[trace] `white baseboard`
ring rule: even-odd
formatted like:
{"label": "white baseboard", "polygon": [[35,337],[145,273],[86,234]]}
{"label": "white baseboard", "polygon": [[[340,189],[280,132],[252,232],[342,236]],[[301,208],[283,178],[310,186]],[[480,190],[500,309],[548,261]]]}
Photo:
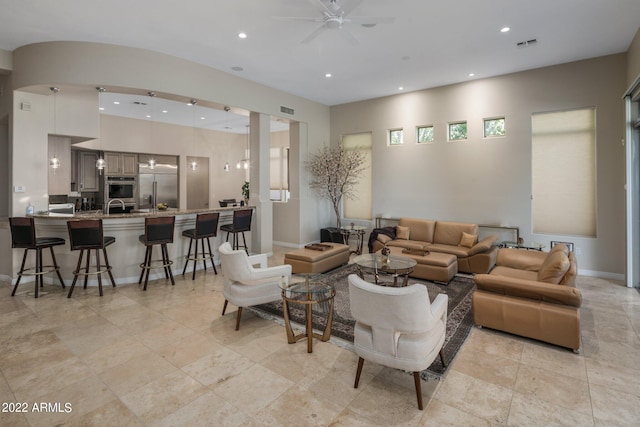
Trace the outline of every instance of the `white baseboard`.
{"label": "white baseboard", "polygon": [[578,269],[578,275],[601,278],[606,279],[620,281],[625,281],[625,275],[620,273],[616,273],[597,271],[590,270]]}

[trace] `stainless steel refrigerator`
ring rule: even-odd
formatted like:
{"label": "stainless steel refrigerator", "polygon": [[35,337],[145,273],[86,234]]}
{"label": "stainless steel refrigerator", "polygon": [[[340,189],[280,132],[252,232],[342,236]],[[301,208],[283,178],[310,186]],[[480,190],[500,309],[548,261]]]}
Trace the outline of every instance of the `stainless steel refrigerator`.
{"label": "stainless steel refrigerator", "polygon": [[147,161],[142,161],[142,156],[140,156],[141,160],[139,164],[138,195],[139,193],[138,209],[145,209],[153,208],[159,203],[165,203],[171,208],[178,208],[178,174],[177,157],[169,156],[157,156],[157,158],[149,157],[153,160],[151,164]]}

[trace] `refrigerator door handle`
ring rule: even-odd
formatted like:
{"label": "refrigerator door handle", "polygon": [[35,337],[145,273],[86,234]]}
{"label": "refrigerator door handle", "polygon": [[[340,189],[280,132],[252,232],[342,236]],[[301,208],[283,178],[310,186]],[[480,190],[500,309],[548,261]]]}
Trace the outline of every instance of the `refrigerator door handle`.
{"label": "refrigerator door handle", "polygon": [[157,203],[157,183],[154,179],[153,184],[153,192],[152,196],[153,198],[152,203],[152,207],[155,208]]}

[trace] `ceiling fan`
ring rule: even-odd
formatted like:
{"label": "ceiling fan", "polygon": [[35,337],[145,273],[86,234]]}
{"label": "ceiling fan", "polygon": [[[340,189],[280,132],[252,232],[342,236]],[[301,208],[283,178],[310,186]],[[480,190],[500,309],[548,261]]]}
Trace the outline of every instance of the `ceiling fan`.
{"label": "ceiling fan", "polygon": [[358,23],[367,28],[373,27],[379,24],[394,22],[394,18],[390,17],[376,17],[352,16],[348,17],[346,16],[360,4],[363,0],[307,0],[323,15],[320,17],[280,17],[280,19],[299,20],[320,23],[320,26],[304,38],[301,43],[305,44],[310,42],[326,30],[341,30],[340,32],[351,44],[357,44],[358,40],[348,30],[344,29],[344,24],[354,23]]}

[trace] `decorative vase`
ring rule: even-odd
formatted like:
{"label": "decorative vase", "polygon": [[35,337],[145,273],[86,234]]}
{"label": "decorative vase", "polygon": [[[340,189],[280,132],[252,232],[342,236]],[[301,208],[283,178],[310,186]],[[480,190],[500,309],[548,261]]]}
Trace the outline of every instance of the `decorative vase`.
{"label": "decorative vase", "polygon": [[385,265],[389,264],[389,260],[390,250],[386,245],[381,249],[381,260],[383,265]]}

